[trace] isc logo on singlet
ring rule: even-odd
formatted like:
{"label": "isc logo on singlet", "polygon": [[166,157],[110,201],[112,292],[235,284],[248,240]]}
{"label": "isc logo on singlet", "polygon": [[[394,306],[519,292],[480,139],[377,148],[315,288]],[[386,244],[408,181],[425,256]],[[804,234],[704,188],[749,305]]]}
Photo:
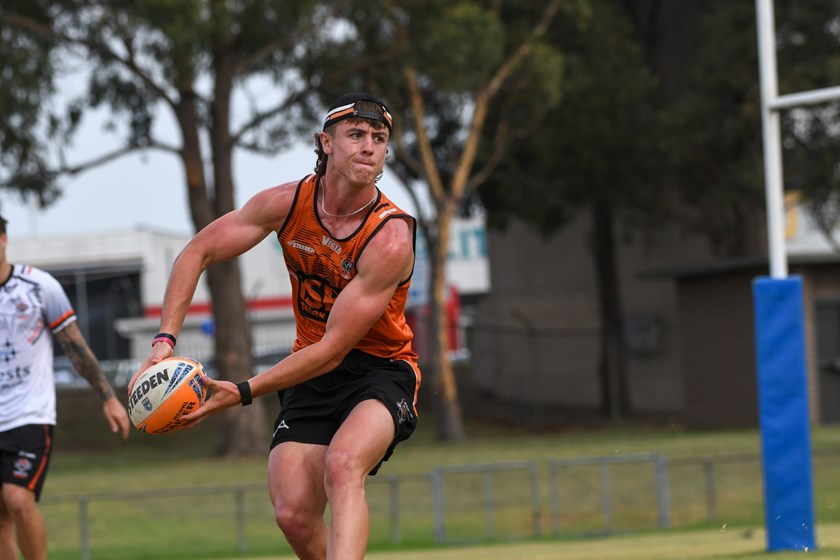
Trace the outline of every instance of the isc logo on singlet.
{"label": "isc logo on singlet", "polygon": [[323,279],[314,277],[302,278],[300,282],[300,294],[298,300],[299,309],[302,314],[307,317],[319,321],[326,322],[332,307],[338,294],[338,290],[326,283]]}

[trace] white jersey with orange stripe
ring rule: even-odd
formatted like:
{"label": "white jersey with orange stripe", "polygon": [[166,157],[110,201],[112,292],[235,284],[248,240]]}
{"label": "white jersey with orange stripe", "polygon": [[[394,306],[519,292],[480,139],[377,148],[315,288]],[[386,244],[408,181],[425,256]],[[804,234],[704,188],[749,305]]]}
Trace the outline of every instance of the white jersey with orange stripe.
{"label": "white jersey with orange stripe", "polygon": [[65,292],[59,282],[47,272],[34,267],[23,265],[14,265],[10,276],[0,288],[0,432],[29,424],[56,424],[56,404],[53,365],[53,338],[50,333],[59,332],[71,322],[76,320],[76,315]]}

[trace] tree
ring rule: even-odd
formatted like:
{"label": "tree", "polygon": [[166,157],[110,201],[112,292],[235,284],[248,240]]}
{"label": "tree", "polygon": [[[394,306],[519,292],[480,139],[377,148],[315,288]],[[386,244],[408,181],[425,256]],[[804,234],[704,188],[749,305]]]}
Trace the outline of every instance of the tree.
{"label": "tree", "polygon": [[675,140],[668,148],[670,183],[682,204],[675,219],[688,231],[704,235],[718,254],[725,257],[741,257],[755,254],[764,202],[761,169],[762,148],[761,139],[760,104],[755,6],[749,3],[701,2],[696,52],[689,62],[694,69],[687,77],[682,93],[671,102],[668,114],[670,135]]}
{"label": "tree", "polygon": [[[666,220],[707,238],[714,252],[723,257],[751,256],[761,251],[761,213],[764,208],[759,86],[755,8],[752,3],[707,1],[674,3],[639,0],[622,3],[594,2],[591,25],[582,31],[556,28],[550,39],[569,56],[564,102],[545,119],[544,135],[516,153],[481,193],[493,225],[501,225],[512,212],[549,236],[582,211],[591,213],[592,235],[602,313],[602,380],[605,409],[615,418],[629,411],[623,377],[621,331],[608,325],[621,325],[621,303],[609,243],[633,233],[652,234]],[[837,119],[839,103],[788,113],[783,120],[787,183],[801,189],[812,212],[827,233],[834,228],[838,217]],[[792,92],[838,84],[836,0],[814,7],[786,1],[777,13],[780,91]],[[672,46],[663,36],[680,37],[678,59]],[[531,187],[526,194],[510,185]]]}
{"label": "tree", "polygon": [[[428,245],[430,259],[430,316],[432,349],[424,361],[433,394],[438,440],[456,441],[465,437],[454,373],[449,359],[446,320],[443,304],[445,296],[445,266],[451,222],[502,159],[510,146],[538,123],[541,115],[559,99],[562,64],[560,54],[542,41],[562,7],[576,12],[581,7],[562,2],[412,0],[398,3],[385,0],[355,2],[340,14],[350,31],[329,43],[311,61],[312,75],[324,78],[337,66],[349,60],[377,60],[377,64],[359,72],[350,83],[361,89],[372,91],[387,100],[398,115],[392,145],[394,160],[389,165],[417,202],[419,225]],[[415,189],[427,186],[433,210],[427,215]],[[492,155],[477,167],[476,156],[482,149]],[[499,112],[495,119],[488,119],[492,106]],[[325,100],[336,93],[325,89]]]}
{"label": "tree", "polygon": [[579,215],[587,215],[590,226],[589,244],[596,276],[600,316],[599,374],[602,413],[618,423],[632,412],[627,376],[624,337],[624,316],[616,251],[620,240],[649,233],[663,220],[668,200],[661,175],[665,138],[663,129],[661,84],[649,67],[631,18],[611,1],[593,1],[591,17],[582,25],[572,20],[553,27],[548,40],[567,55],[563,101],[545,116],[539,129],[511,152],[510,157],[493,175],[481,195],[487,209],[491,228],[503,228],[514,215],[528,222],[546,237],[554,234]]}
{"label": "tree", "polygon": [[[3,61],[0,80],[0,168],[20,177],[30,178],[44,173],[43,149],[36,133],[38,123],[42,113],[42,100],[54,92],[54,69],[51,62],[54,46],[53,42],[42,36],[30,34],[16,27],[0,24],[0,57]],[[16,186],[23,197],[34,196],[43,204],[55,199],[57,192],[51,185],[39,180],[22,180]],[[57,120],[54,115],[48,115],[47,121],[48,133],[54,135]],[[26,3],[22,7],[25,15],[38,14],[38,6]]]}
{"label": "tree", "polygon": [[[741,256],[755,251],[757,233],[764,225],[754,216],[760,216],[764,206],[764,186],[756,22],[754,6],[748,3],[725,3],[706,1],[701,3],[701,37],[692,78],[671,114],[674,129],[682,141],[672,147],[670,159],[676,162],[673,182],[692,211],[680,215],[683,224],[708,236],[722,255]],[[782,138],[785,184],[788,189],[799,191],[801,201],[829,242],[837,245],[832,232],[839,218],[837,199],[840,188],[836,153],[840,140],[837,130],[839,102],[785,111],[782,115]],[[836,45],[839,36],[837,14],[840,2],[834,0],[811,6],[796,2],[776,2],[776,43],[780,94],[792,93],[838,85],[840,78]]]}
{"label": "tree", "polygon": [[[834,232],[840,222],[840,168],[837,157],[840,140],[837,124],[840,116],[840,101],[836,100],[819,105],[794,109],[783,114],[783,146],[785,150],[785,185],[792,190],[798,190],[806,209],[835,252],[840,252],[840,244]],[[836,47],[840,34],[837,15],[840,4],[837,0],[806,7],[794,2],[784,2],[777,10],[776,17],[779,82],[781,93],[795,93],[840,85],[840,56]]]}
{"label": "tree", "polygon": [[[183,166],[191,216],[196,232],[218,217],[234,209],[233,150],[245,149],[264,154],[273,153],[299,134],[294,125],[310,121],[316,109],[307,96],[309,84],[296,78],[300,43],[321,27],[341,2],[296,1],[148,0],[127,3],[116,0],[7,0],[0,9],[4,62],[2,94],[15,111],[2,114],[2,185],[48,202],[58,189],[60,176],[80,172],[138,150],[161,150],[179,159]],[[214,309],[216,364],[221,378],[238,381],[251,376],[253,360],[239,265],[235,260],[211,266],[205,273]],[[87,108],[109,107],[115,127],[123,125],[123,137],[113,149],[90,161],[69,163],[49,157],[48,141],[68,142]],[[217,453],[231,455],[250,454],[263,447],[268,432],[261,406],[224,413]],[[91,69],[86,94],[70,102],[66,114],[43,114],[65,65],[71,62]],[[162,110],[171,113],[181,137],[173,140],[155,137],[153,124]],[[235,94],[251,100],[249,114],[238,121],[230,111]],[[261,81],[276,85],[268,101],[248,96],[249,89]],[[344,80],[342,71],[324,78],[324,86]],[[301,119],[287,119],[291,106]],[[17,137],[8,132],[26,126]]]}
{"label": "tree", "polygon": [[[0,10],[0,22],[29,36],[47,38],[72,55],[94,61],[88,97],[73,107],[77,114],[84,107],[108,106],[130,126],[124,146],[96,161],[33,174],[17,174],[3,183],[19,187],[27,177],[46,184],[62,173],[72,173],[137,149],[160,149],[174,154],[183,161],[192,217],[197,230],[233,207],[230,150],[237,147],[268,153],[280,146],[340,93],[354,87],[378,94],[405,112],[395,132],[393,166],[400,180],[412,190],[421,182],[429,186],[435,212],[419,220],[430,250],[434,347],[429,363],[441,439],[461,439],[463,430],[453,372],[447,356],[443,307],[445,254],[452,219],[472,191],[480,186],[507,150],[559,98],[560,55],[540,40],[561,8],[577,13],[586,3],[497,1],[474,2],[418,1],[361,0],[356,2],[297,2],[293,3],[151,0],[134,4],[69,0],[37,3],[36,15],[23,10],[29,2],[18,0]],[[217,327],[216,346],[221,375],[235,381],[248,371],[251,360],[237,265],[234,261],[207,272]],[[282,85],[286,96],[271,106],[255,106],[249,119],[239,123],[231,122],[230,101],[236,89],[261,76]],[[183,136],[183,145],[169,145],[152,136],[155,102],[172,112]],[[240,413],[224,422],[231,426],[221,450],[252,448],[257,432],[245,429],[246,418]],[[492,157],[474,169],[491,103],[499,100],[502,113],[492,139]],[[293,106],[295,119],[285,120]],[[307,90],[319,97],[305,97]]]}

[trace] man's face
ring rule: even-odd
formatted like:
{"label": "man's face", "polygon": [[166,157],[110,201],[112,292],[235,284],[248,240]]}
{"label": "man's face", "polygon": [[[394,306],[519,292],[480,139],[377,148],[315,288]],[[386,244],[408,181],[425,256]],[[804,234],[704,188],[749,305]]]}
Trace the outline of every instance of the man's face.
{"label": "man's face", "polygon": [[329,155],[328,172],[336,173],[352,184],[372,184],[382,171],[386,155],[389,138],[389,130],[383,126],[377,126],[374,122],[364,119],[349,119],[338,123],[332,128],[332,134],[322,133],[321,141],[325,153]]}

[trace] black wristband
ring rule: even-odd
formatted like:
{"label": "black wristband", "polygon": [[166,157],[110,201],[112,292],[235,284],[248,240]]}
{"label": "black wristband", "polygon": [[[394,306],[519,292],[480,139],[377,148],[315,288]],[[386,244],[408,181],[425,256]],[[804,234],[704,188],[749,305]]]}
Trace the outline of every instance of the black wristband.
{"label": "black wristband", "polygon": [[236,384],[238,389],[241,397],[241,402],[242,406],[246,406],[252,404],[252,395],[250,385],[248,380]]}

